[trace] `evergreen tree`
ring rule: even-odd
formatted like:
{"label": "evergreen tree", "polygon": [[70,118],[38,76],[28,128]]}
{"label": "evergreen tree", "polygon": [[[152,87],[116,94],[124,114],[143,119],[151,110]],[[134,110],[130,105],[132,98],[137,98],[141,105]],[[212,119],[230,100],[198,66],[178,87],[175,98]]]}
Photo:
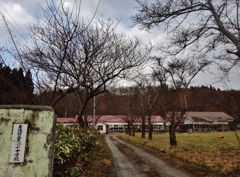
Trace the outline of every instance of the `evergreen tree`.
{"label": "evergreen tree", "polygon": [[34,88],[34,84],[32,79],[32,75],[30,70],[28,70],[25,76],[25,84],[26,90],[29,94],[33,94]]}
{"label": "evergreen tree", "polygon": [[32,104],[33,102],[33,93],[34,87],[30,70],[28,70],[24,77],[24,72],[22,68],[17,69],[16,67],[12,69],[8,66],[4,66],[4,64],[0,62],[0,104]]}

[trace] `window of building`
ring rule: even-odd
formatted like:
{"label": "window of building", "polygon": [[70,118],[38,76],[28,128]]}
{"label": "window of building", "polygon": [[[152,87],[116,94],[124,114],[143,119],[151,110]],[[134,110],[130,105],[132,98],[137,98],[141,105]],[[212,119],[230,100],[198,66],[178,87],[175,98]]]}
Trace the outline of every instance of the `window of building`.
{"label": "window of building", "polygon": [[154,130],[161,130],[163,127],[163,125],[154,125]]}
{"label": "window of building", "polygon": [[114,125],[114,130],[118,130],[118,125]]}
{"label": "window of building", "polygon": [[123,125],[118,125],[118,129],[121,130],[123,130]]}
{"label": "window of building", "polygon": [[98,130],[103,130],[103,125],[98,125]]}

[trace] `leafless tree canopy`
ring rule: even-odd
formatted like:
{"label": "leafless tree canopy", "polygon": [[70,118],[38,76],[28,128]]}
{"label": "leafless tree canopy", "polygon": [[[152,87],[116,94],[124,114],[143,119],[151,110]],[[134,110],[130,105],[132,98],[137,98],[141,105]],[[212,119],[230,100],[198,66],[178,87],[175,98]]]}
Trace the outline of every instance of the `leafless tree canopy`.
{"label": "leafless tree canopy", "polygon": [[153,68],[154,72],[153,73],[153,77],[157,80],[158,80],[161,85],[165,84],[169,84],[172,88],[177,89],[187,89],[196,75],[200,72],[205,70],[207,66],[211,63],[206,60],[193,60],[190,58],[183,59],[175,58],[165,58],[153,57],[153,58],[156,63],[156,64]]}
{"label": "leafless tree canopy", "polygon": [[[156,64],[154,68],[153,76],[160,84],[160,94],[163,105],[163,109],[165,109],[167,113],[166,120],[170,122],[169,130],[170,138],[170,145],[177,145],[177,142],[175,134],[175,130],[182,121],[184,117],[183,117],[187,110],[192,107],[197,106],[187,102],[189,101],[188,97],[190,97],[191,91],[189,92],[188,88],[191,83],[196,75],[200,72],[204,70],[210,63],[208,61],[200,60],[192,60],[192,58],[181,59],[177,58],[165,58],[163,59],[158,57],[154,57]],[[166,84],[171,84],[171,89],[175,92],[172,95],[171,92],[166,92]]]}
{"label": "leafless tree canopy", "polygon": [[49,80],[55,81],[58,86],[62,88],[83,86],[94,88],[100,91],[102,88],[106,87],[106,83],[113,78],[120,75],[123,71],[141,64],[144,60],[147,54],[147,50],[140,49],[140,41],[129,39],[125,34],[117,34],[115,31],[116,26],[110,21],[105,22],[101,20],[87,24],[78,16],[74,17],[72,12],[61,4],[60,6],[55,8],[54,11],[49,5],[49,9],[45,10],[45,21],[30,27],[32,40],[32,44],[27,46],[22,50],[23,62],[33,68],[43,72],[48,76]]}
{"label": "leafless tree canopy", "polygon": [[142,133],[141,137],[144,138],[145,138],[145,122],[147,122],[148,126],[148,139],[151,140],[152,140],[153,125],[152,126],[151,120],[152,116],[159,111],[159,106],[157,102],[157,101],[159,94],[156,86],[154,81],[151,77],[150,75],[139,73],[137,77],[134,79],[136,83],[136,93],[135,93],[137,98],[138,106],[141,111],[142,123]]}
{"label": "leafless tree canopy", "polygon": [[205,0],[156,0],[152,5],[146,1],[135,0],[138,2],[138,13],[133,17],[135,25],[139,24],[141,29],[146,29],[148,30],[156,26],[165,28],[169,32],[170,40],[169,45],[165,45],[167,49],[172,48],[171,53],[176,54],[183,51],[187,48],[193,53],[202,55],[207,53],[212,55],[204,56],[209,58],[213,57],[226,60],[230,63],[230,67],[222,67],[228,72],[232,66],[239,66],[240,48],[240,33],[239,16],[240,14],[239,9],[240,7],[239,0],[219,0],[221,1]]}
{"label": "leafless tree canopy", "polygon": [[80,16],[80,9],[77,11],[65,7],[63,1],[59,6],[49,5],[47,10],[44,9],[45,21],[29,27],[31,34],[32,43],[24,47],[21,51],[21,63],[30,68],[36,72],[36,77],[40,86],[48,87],[49,90],[53,90],[53,95],[49,104],[54,105],[60,98],[68,93],[79,90],[84,94],[80,116],[82,116],[89,100],[97,95],[107,91],[107,87],[115,77],[124,77],[127,70],[140,65],[144,62],[152,47],[142,47],[141,42],[137,39],[131,39],[124,34],[117,34],[115,31],[117,25],[110,21],[99,20],[86,23]]}

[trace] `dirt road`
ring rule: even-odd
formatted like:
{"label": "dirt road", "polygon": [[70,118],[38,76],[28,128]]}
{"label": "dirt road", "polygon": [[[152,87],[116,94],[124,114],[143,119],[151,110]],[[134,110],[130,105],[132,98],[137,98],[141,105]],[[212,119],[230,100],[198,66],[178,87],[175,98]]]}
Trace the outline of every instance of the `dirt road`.
{"label": "dirt road", "polygon": [[107,143],[113,155],[115,167],[115,170],[118,176],[119,177],[126,177],[130,176],[141,177],[193,177],[194,175],[183,171],[168,164],[153,155],[138,147],[132,144],[128,143],[125,142],[119,139],[118,139],[116,135],[107,134],[105,137]]}

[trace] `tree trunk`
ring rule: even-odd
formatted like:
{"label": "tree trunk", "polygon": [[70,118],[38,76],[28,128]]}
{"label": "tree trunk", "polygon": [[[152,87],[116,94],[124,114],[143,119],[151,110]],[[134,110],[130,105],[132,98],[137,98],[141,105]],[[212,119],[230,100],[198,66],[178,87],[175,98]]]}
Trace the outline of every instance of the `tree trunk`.
{"label": "tree trunk", "polygon": [[131,126],[129,121],[128,124],[128,135],[131,136]]}
{"label": "tree trunk", "polygon": [[135,137],[135,129],[133,121],[132,122],[132,136]]}
{"label": "tree trunk", "polygon": [[151,123],[149,125],[149,135],[148,139],[151,140],[152,140],[152,137],[153,127]]}
{"label": "tree trunk", "polygon": [[84,114],[84,127],[88,127],[88,123],[87,116],[88,115]]}
{"label": "tree trunk", "polygon": [[89,99],[86,98],[81,108],[80,112],[78,116],[78,121],[81,128],[84,128],[86,123],[84,123],[84,119],[83,115],[84,117],[84,112],[87,106]]}
{"label": "tree trunk", "polygon": [[84,122],[82,116],[81,112],[80,114],[79,112],[78,118],[78,122],[81,128],[84,128]]}
{"label": "tree trunk", "polygon": [[148,128],[149,134],[148,139],[151,140],[152,140],[152,137],[153,127],[151,123],[151,115],[149,112],[148,117]]}
{"label": "tree trunk", "polygon": [[176,134],[175,133],[174,125],[171,124],[169,127],[170,142],[170,145],[173,146],[177,146]]}
{"label": "tree trunk", "polygon": [[145,128],[146,130],[145,121],[145,116],[143,116],[142,119],[142,131],[141,138],[145,138]]}

